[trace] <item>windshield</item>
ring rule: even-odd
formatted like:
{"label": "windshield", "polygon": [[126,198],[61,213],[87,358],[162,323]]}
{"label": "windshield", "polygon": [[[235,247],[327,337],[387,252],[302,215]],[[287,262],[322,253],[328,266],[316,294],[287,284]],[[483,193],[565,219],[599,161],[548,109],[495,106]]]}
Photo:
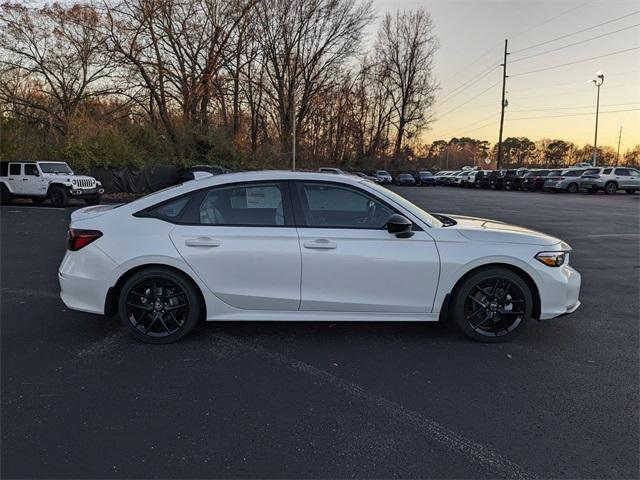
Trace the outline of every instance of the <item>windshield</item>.
{"label": "windshield", "polygon": [[390,199],[400,205],[412,214],[421,219],[428,224],[432,226],[443,226],[442,222],[441,222],[426,211],[412,203],[403,197],[388,189],[380,185],[368,182],[362,182],[362,184],[367,184],[367,187],[372,189],[381,195]]}
{"label": "windshield", "polygon": [[55,173],[69,174],[73,175],[73,171],[70,168],[66,163],[58,162],[40,162],[38,164],[43,173],[52,173],[57,174]]}

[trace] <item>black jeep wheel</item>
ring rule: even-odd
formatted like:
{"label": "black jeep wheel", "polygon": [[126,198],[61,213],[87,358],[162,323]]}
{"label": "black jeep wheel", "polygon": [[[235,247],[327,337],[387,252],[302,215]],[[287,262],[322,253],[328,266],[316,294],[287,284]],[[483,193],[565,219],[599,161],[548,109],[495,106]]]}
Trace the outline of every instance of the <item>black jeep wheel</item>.
{"label": "black jeep wheel", "polygon": [[166,268],[157,267],[145,269],[133,275],[125,284],[120,292],[118,304],[120,317],[124,324],[135,337],[144,342],[158,344],[164,344],[176,341],[188,334],[195,326],[201,314],[202,307],[196,288],[190,280],[182,274]]}
{"label": "black jeep wheel", "polygon": [[67,190],[62,187],[58,186],[53,186],[50,190],[48,195],[51,202],[53,206],[58,207],[66,207],[69,201],[69,196]]}
{"label": "black jeep wheel", "polygon": [[0,186],[0,202],[3,206],[4,205],[10,204],[12,200],[12,196],[5,185],[3,184],[1,185]]}
{"label": "black jeep wheel", "polygon": [[452,314],[457,325],[466,335],[476,341],[493,343],[504,342],[513,338],[521,332],[529,320],[533,310],[533,296],[527,283],[518,275],[510,270],[499,267],[493,267],[480,270],[468,277],[462,284],[457,287],[452,300]]}

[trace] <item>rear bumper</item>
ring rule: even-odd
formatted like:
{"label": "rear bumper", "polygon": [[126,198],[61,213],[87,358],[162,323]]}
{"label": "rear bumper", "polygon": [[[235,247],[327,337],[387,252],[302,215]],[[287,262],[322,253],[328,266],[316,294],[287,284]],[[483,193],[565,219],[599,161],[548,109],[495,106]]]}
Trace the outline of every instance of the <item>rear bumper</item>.
{"label": "rear bumper", "polygon": [[73,252],[67,251],[59,268],[58,276],[60,287],[60,296],[63,302],[69,309],[98,314],[104,314],[105,301],[110,285],[108,279],[116,266],[115,262],[104,253],[97,246],[90,244],[78,251]]}

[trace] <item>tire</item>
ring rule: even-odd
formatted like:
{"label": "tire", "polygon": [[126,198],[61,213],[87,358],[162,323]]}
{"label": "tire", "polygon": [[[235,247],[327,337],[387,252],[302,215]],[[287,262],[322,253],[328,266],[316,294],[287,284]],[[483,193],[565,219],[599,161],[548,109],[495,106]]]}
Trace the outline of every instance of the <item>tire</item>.
{"label": "tire", "polygon": [[615,182],[607,182],[605,185],[604,190],[605,194],[612,195],[610,194],[615,194],[617,190],[617,186]]}
{"label": "tire", "polygon": [[157,267],[150,267],[136,273],[126,281],[120,292],[118,300],[118,312],[123,323],[137,339],[147,343],[158,344],[165,344],[174,342],[184,337],[194,328],[200,318],[203,307],[197,289],[193,283],[186,275],[167,268]]}
{"label": "tire", "polygon": [[67,190],[59,186],[53,186],[50,190],[48,195],[51,202],[54,207],[62,208],[67,206],[69,201],[69,196]]}
{"label": "tire", "polygon": [[579,189],[578,184],[574,182],[571,182],[567,187],[567,192],[570,193],[577,193]]}
{"label": "tire", "polygon": [[489,267],[477,271],[465,279],[456,288],[452,299],[451,308],[453,319],[462,332],[475,341],[489,343],[499,343],[508,341],[516,337],[526,326],[531,317],[533,309],[533,295],[527,283],[517,274],[510,270],[500,267]]}
{"label": "tire", "polygon": [[3,184],[1,185],[0,186],[0,204],[5,205],[6,205],[10,204],[12,200],[12,196],[5,185]]}
{"label": "tire", "polygon": [[102,197],[101,195],[95,195],[97,196],[89,197],[85,198],[84,200],[87,205],[97,205],[101,203]]}
{"label": "tire", "polygon": [[630,189],[625,189],[625,192],[628,194],[633,194],[638,190]]}

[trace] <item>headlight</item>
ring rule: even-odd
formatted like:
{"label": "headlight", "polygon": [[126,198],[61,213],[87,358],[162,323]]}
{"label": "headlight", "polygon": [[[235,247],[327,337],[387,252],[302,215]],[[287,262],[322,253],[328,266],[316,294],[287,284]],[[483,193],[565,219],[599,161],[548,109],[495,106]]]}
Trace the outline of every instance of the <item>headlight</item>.
{"label": "headlight", "polygon": [[558,267],[564,264],[568,259],[568,252],[540,252],[534,257],[539,261],[544,264],[550,267]]}

